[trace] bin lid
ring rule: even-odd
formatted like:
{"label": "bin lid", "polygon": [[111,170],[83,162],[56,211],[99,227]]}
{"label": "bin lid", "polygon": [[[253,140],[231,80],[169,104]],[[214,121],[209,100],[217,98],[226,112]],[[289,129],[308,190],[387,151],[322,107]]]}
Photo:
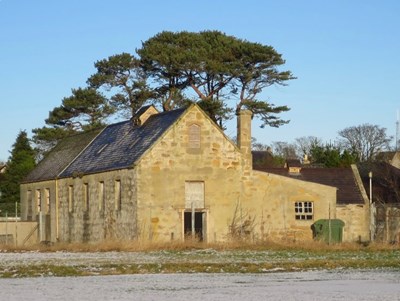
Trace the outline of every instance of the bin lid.
{"label": "bin lid", "polygon": [[325,227],[329,226],[330,223],[331,227],[336,227],[340,228],[344,227],[345,223],[342,220],[338,219],[320,219],[313,224],[316,226],[320,226]]}

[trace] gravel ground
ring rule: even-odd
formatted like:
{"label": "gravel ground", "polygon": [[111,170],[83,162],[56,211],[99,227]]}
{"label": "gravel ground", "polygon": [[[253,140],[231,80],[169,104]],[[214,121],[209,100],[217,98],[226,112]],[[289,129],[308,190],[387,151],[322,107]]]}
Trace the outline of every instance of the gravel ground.
{"label": "gravel ground", "polygon": [[295,300],[319,301],[332,300],[350,301],[361,300],[400,300],[400,272],[381,270],[340,270],[336,271],[316,271],[281,273],[253,274],[164,274],[70,277],[47,277],[4,279],[0,279],[0,300],[86,300],[90,301],[111,300],[139,300],[143,301],[150,300],[156,301],[167,300],[181,301],[211,300],[215,301],[224,300],[235,301],[250,300],[282,300],[286,301]]}

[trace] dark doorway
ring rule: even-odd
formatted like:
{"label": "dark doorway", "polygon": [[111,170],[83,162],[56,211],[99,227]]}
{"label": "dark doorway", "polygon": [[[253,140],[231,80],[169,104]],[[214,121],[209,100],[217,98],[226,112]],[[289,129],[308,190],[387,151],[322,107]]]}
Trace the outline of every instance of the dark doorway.
{"label": "dark doorway", "polygon": [[[203,235],[204,223],[204,212],[195,212],[194,215],[194,222],[195,238],[199,241],[203,241],[204,237]],[[188,212],[184,212],[184,227],[185,239],[191,239],[192,237],[192,213],[193,212],[189,211]]]}

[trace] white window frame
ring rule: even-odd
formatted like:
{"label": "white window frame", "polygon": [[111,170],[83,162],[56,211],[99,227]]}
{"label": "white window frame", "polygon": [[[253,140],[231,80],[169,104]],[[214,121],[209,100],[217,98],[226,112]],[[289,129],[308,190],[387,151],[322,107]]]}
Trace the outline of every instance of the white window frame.
{"label": "white window frame", "polygon": [[309,201],[298,201],[294,203],[295,211],[295,219],[298,220],[313,220],[314,218],[314,206],[313,202]]}

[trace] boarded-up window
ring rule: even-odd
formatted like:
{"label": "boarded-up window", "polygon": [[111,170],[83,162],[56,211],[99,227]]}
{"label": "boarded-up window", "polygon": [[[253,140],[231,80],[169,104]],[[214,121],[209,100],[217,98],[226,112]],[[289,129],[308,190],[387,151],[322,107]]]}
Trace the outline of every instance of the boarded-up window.
{"label": "boarded-up window", "polygon": [[33,207],[32,200],[32,192],[33,191],[29,190],[27,192],[27,218],[28,220],[32,220]]}
{"label": "boarded-up window", "polygon": [[45,207],[46,213],[46,214],[50,214],[50,189],[46,188],[45,191],[46,209]]}
{"label": "boarded-up window", "polygon": [[39,213],[41,210],[41,190],[39,189],[37,190],[36,191],[36,213]]}
{"label": "boarded-up window", "polygon": [[121,182],[120,180],[116,180],[115,183],[115,210],[121,210],[122,201],[121,190]]}
{"label": "boarded-up window", "polygon": [[73,185],[70,185],[68,188],[68,210],[69,212],[73,212],[74,202],[74,189]]}
{"label": "boarded-up window", "polygon": [[192,208],[192,206],[195,208],[204,208],[205,206],[204,193],[204,182],[196,181],[189,181],[185,182],[185,208],[188,209]]}
{"label": "boarded-up window", "polygon": [[189,139],[188,143],[188,147],[191,149],[199,149],[201,144],[201,139],[200,130],[201,130],[200,126],[196,124],[193,124],[189,126],[188,135]]}
{"label": "boarded-up window", "polygon": [[83,194],[84,206],[84,210],[87,211],[89,210],[89,185],[88,183],[84,183],[83,188]]}
{"label": "boarded-up window", "polygon": [[98,190],[99,195],[98,200],[99,198],[99,211],[103,211],[105,208],[105,197],[104,182],[102,181],[100,182],[99,183],[99,192]]}

